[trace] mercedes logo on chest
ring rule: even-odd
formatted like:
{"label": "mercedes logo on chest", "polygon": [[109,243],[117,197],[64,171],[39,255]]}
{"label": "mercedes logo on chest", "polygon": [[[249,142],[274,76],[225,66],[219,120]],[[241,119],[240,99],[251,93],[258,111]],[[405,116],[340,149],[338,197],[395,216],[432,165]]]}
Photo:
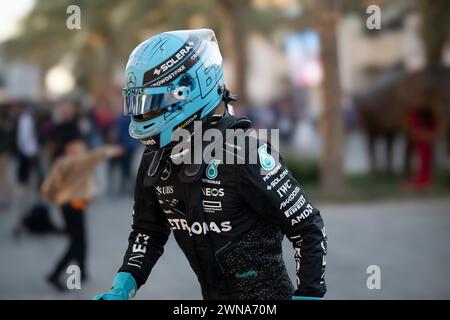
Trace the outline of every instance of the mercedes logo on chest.
{"label": "mercedes logo on chest", "polygon": [[170,177],[171,173],[171,165],[170,161],[167,161],[164,169],[161,175],[161,180],[165,181]]}

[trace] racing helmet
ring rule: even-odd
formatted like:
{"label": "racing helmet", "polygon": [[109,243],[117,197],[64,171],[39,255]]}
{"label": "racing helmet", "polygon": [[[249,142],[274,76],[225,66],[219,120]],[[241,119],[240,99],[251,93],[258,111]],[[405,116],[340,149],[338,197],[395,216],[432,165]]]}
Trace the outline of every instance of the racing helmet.
{"label": "racing helmet", "polygon": [[156,150],[168,146],[171,142],[173,132],[179,128],[189,129],[192,134],[194,121],[207,119],[220,104],[224,93],[224,80],[222,59],[214,32],[209,29],[196,29],[165,32],[154,36],[143,42],[134,49],[130,56],[125,70],[126,84],[123,90],[124,104],[124,113],[131,116],[129,131],[130,136],[141,141],[149,148]]}

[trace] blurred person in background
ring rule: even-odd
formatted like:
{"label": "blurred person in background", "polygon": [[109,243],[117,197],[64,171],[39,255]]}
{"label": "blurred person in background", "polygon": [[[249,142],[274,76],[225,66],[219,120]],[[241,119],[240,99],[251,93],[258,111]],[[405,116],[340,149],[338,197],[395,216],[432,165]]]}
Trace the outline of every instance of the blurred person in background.
{"label": "blurred person in background", "polygon": [[275,109],[278,111],[276,124],[274,128],[278,128],[280,132],[280,138],[282,143],[289,144],[294,136],[295,130],[298,123],[299,118],[297,114],[293,98],[289,96],[285,96],[277,101]]}
{"label": "blurred person in background", "polygon": [[96,125],[94,117],[93,109],[92,105],[85,105],[81,104],[80,109],[82,110],[78,124],[79,124],[79,128],[86,142],[89,149],[94,149],[99,147],[103,145],[104,141],[102,136],[99,130]]}
{"label": "blurred person in background", "polygon": [[[215,158],[208,164],[203,158],[201,163],[177,163],[172,160],[184,152],[175,152],[177,143],[172,140],[172,133],[178,129],[187,129],[193,142],[204,135],[202,130],[194,131],[194,120],[199,120],[204,129],[213,128],[224,134],[227,129],[249,129],[250,120],[233,116],[229,102],[236,99],[225,87],[221,54],[213,31],[209,29],[166,32],[152,37],[139,45],[130,56],[125,73],[124,104],[125,114],[131,115],[130,135],[146,145],[139,169],[135,189],[132,229],[127,250],[109,293],[97,295],[95,299],[119,300],[131,298],[146,281],[154,265],[162,254],[171,230],[199,280],[204,299],[320,299],[326,292],[324,275],[327,240],[321,214],[312,205],[281,159],[277,164],[274,156],[277,151],[266,142],[258,141],[258,163],[230,164]],[[291,242],[295,250],[297,289],[292,284],[282,257],[282,240],[285,234]],[[228,151],[238,157],[237,150],[246,150],[241,155],[247,157],[255,150],[246,145],[236,145]],[[217,114],[223,102],[226,111],[222,114]],[[199,148],[189,146],[187,154]],[[285,191],[276,191],[283,186]]]}
{"label": "blurred person in background", "polygon": [[12,129],[11,120],[8,111],[9,104],[1,104],[0,107],[0,190],[1,194],[0,205],[0,212],[8,211],[12,198],[12,186],[10,181],[9,172],[9,164],[11,148],[12,133]]}
{"label": "blurred person in background", "polygon": [[21,103],[19,108],[20,112],[17,122],[16,135],[16,147],[18,159],[18,167],[17,176],[19,184],[20,185],[25,188],[29,187],[34,172],[37,174],[38,182],[40,182],[42,178],[42,174],[40,170],[39,155],[38,132],[37,134],[35,119],[31,107],[25,103]]}
{"label": "blurred person in background", "polygon": [[65,100],[61,100],[56,105],[56,113],[53,126],[53,130],[51,132],[52,137],[51,139],[52,145],[51,150],[52,148],[51,155],[52,161],[63,155],[66,141],[72,137],[77,136],[81,136],[81,132],[78,121],[77,112],[76,108],[72,102]]}
{"label": "blurred person in background", "polygon": [[113,130],[117,115],[112,109],[112,106],[108,102],[108,98],[100,94],[96,98],[94,104],[92,114],[95,126],[101,135],[103,143],[111,143],[113,139]]}
{"label": "blurred person in background", "polygon": [[122,152],[120,147],[110,146],[101,147],[93,151],[87,151],[86,144],[78,132],[74,131],[70,133],[66,133],[65,140],[60,142],[63,150],[63,154],[59,156],[53,165],[49,174],[42,185],[41,191],[46,200],[60,207],[65,223],[65,231],[69,239],[69,244],[66,251],[60,259],[51,273],[47,278],[47,281],[58,290],[64,290],[65,288],[61,281],[60,276],[71,262],[75,261],[80,269],[82,282],[87,280],[86,261],[86,253],[87,249],[85,225],[85,212],[88,205],[95,194],[94,185],[92,179],[93,171],[98,164],[107,158],[117,156]]}
{"label": "blurred person in background", "polygon": [[15,110],[18,114],[15,129],[15,147],[16,157],[18,158],[17,173],[18,190],[17,199],[19,215],[16,225],[13,230],[13,236],[17,238],[21,235],[24,228],[24,222],[26,218],[33,210],[37,200],[39,203],[38,192],[38,187],[43,178],[43,174],[41,170],[39,143],[38,133],[36,123],[36,119],[31,106],[28,102],[20,101],[15,106]]}
{"label": "blurred person in background", "polygon": [[48,208],[43,202],[38,191],[44,175],[42,165],[43,164],[41,144],[46,141],[44,126],[45,109],[37,109],[24,102],[13,103],[11,110],[16,119],[14,131],[14,148],[15,154],[18,159],[17,172],[17,207],[19,214],[17,221],[13,229],[12,235],[17,241],[24,231],[26,231],[32,234],[45,234],[58,232],[57,228],[50,219],[50,214]]}
{"label": "blurred person in background", "polygon": [[426,99],[423,99],[417,103],[407,115],[410,135],[413,146],[413,154],[415,157],[416,163],[416,167],[414,175],[407,184],[407,188],[418,189],[428,188],[431,184],[432,180],[432,175],[434,147],[434,142],[437,136],[438,130],[438,120],[431,104],[426,102]]}
{"label": "blurred person in background", "polygon": [[136,139],[133,139],[129,134],[129,130],[130,120],[128,117],[118,116],[115,127],[115,137],[114,142],[122,147],[123,153],[119,156],[111,159],[110,168],[110,172],[116,167],[118,167],[120,174],[119,186],[119,190],[117,190],[119,194],[128,194],[132,192],[133,185],[132,168],[133,163],[132,160],[139,143]]}

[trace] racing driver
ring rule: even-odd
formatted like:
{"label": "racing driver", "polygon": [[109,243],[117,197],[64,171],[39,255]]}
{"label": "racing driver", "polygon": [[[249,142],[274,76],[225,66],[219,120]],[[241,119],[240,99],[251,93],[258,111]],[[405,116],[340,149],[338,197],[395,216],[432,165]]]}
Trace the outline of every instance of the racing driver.
{"label": "racing driver", "polygon": [[[311,203],[272,144],[261,139],[249,137],[240,145],[234,140],[225,142],[228,151],[245,162],[231,164],[219,157],[207,161],[178,163],[175,148],[180,144],[174,141],[173,134],[181,129],[188,130],[192,139],[212,127],[223,133],[230,129],[250,130],[250,121],[233,115],[229,102],[236,98],[225,88],[222,59],[214,32],[209,29],[197,29],[166,32],[153,36],[136,47],[130,56],[125,71],[126,85],[123,90],[125,114],[131,116],[129,132],[132,137],[142,142],[146,147],[139,167],[135,189],[132,229],[123,262],[116,275],[109,293],[97,295],[94,299],[111,300],[131,299],[145,282],[160,256],[171,231],[198,279],[204,299],[321,299],[327,291],[324,276],[326,263],[327,241],[323,221],[319,212]],[[296,266],[296,286],[290,281],[282,255],[282,242],[284,235],[293,243]],[[250,147],[250,139],[257,139],[257,148]],[[249,161],[252,153],[257,154],[256,161]],[[223,102],[225,111],[217,113]],[[195,122],[203,124],[200,131]]]}

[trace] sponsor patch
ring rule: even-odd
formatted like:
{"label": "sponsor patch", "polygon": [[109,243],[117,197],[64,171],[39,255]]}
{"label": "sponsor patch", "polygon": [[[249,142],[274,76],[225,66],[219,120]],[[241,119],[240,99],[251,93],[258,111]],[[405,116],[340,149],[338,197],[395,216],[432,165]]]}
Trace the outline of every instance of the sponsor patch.
{"label": "sponsor patch", "polygon": [[304,209],[302,213],[291,220],[291,225],[297,224],[298,223],[305,219],[313,212],[313,207],[310,205],[312,204],[307,204],[306,208]]}
{"label": "sponsor patch", "polygon": [[275,168],[276,162],[275,164],[275,160],[272,155],[268,154],[267,150],[269,145],[265,144],[258,148],[258,154],[261,167],[265,170],[269,171]]}
{"label": "sponsor patch", "polygon": [[142,144],[146,145],[147,146],[152,146],[156,144],[156,141],[153,139],[146,139],[144,140],[140,140]]}
{"label": "sponsor patch", "polygon": [[295,213],[305,204],[306,200],[304,196],[302,194],[299,199],[289,208],[284,212],[285,216],[288,217],[289,217]]}
{"label": "sponsor patch", "polygon": [[285,194],[289,191],[292,186],[292,184],[290,180],[288,180],[282,184],[276,191],[280,198],[283,198]]}
{"label": "sponsor patch", "polygon": [[231,222],[229,221],[223,221],[219,223],[213,222],[202,222],[204,223],[197,222],[193,222],[190,226],[185,219],[168,219],[171,226],[172,230],[180,230],[189,232],[189,236],[196,235],[205,234],[210,231],[218,233],[227,232],[232,229]]}
{"label": "sponsor patch", "polygon": [[222,183],[218,180],[212,180],[206,179],[202,179],[202,182],[205,183],[210,184],[219,185]]}
{"label": "sponsor patch", "polygon": [[155,188],[158,193],[158,194],[163,195],[172,194],[174,193],[174,189],[173,186],[158,186]]}
{"label": "sponsor patch", "polygon": [[274,178],[266,188],[267,190],[271,190],[275,187],[286,177],[289,172],[286,168],[280,175]]}
{"label": "sponsor patch", "polygon": [[274,169],[268,173],[263,177],[263,181],[266,182],[268,180],[274,175],[278,172],[281,167],[281,165],[279,162]]}
{"label": "sponsor patch", "polygon": [[282,209],[292,201],[294,200],[297,195],[300,191],[300,188],[297,186],[296,186],[292,193],[289,195],[287,199],[283,201],[280,205],[280,210]]}
{"label": "sponsor patch", "polygon": [[202,192],[204,196],[221,197],[225,196],[224,195],[224,189],[222,188],[216,188],[206,187],[202,187]]}
{"label": "sponsor patch", "polygon": [[195,49],[198,43],[198,37],[191,37],[177,50],[178,51],[160,64],[144,73],[144,86],[149,86],[154,87],[166,85],[174,80],[182,73],[186,71],[199,61],[200,53],[205,50],[205,46]]}
{"label": "sponsor patch", "polygon": [[222,209],[222,203],[219,201],[210,201],[204,200],[202,201],[203,207],[205,212],[211,213],[215,213],[217,211],[221,211]]}
{"label": "sponsor patch", "polygon": [[205,172],[208,179],[213,180],[218,177],[218,165],[220,164],[220,160],[216,159],[213,159],[209,164],[206,169]]}

